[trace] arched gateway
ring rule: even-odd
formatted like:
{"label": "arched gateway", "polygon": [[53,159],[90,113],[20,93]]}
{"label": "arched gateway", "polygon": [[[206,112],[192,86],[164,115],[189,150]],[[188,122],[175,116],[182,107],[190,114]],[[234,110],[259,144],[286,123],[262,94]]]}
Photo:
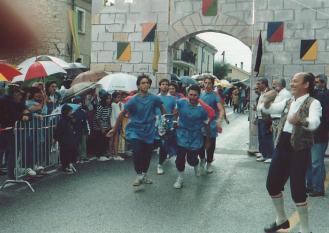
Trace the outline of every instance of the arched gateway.
{"label": "arched gateway", "polygon": [[[156,78],[168,77],[172,70],[172,50],[173,46],[188,37],[197,33],[212,31],[226,33],[238,39],[251,48],[253,52],[253,62],[256,54],[253,45],[261,31],[263,42],[263,55],[260,75],[272,78],[282,78],[290,79],[293,74],[300,71],[328,74],[329,39],[329,2],[324,0],[234,0],[135,0],[131,1],[123,0],[115,0],[114,6],[109,0],[93,0],[91,68],[97,70],[103,70],[113,72],[124,72],[136,74],[143,73],[153,73],[153,62],[155,54],[155,48],[159,48],[159,54],[158,71],[154,73]],[[154,31],[155,25],[158,37],[158,46],[154,46]],[[251,146],[255,144],[251,136]]]}

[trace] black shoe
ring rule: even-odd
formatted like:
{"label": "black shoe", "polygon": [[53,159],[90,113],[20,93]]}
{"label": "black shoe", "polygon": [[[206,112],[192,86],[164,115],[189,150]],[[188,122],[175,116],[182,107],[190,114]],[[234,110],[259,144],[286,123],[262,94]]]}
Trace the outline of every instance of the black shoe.
{"label": "black shoe", "polygon": [[317,197],[324,196],[324,192],[320,192],[312,191],[314,192],[310,192],[309,195],[309,196],[313,197]]}
{"label": "black shoe", "polygon": [[288,220],[283,223],[279,225],[276,224],[276,222],[274,222],[268,226],[264,228],[264,231],[268,233],[274,233],[281,229],[287,229],[291,226],[290,225]]}

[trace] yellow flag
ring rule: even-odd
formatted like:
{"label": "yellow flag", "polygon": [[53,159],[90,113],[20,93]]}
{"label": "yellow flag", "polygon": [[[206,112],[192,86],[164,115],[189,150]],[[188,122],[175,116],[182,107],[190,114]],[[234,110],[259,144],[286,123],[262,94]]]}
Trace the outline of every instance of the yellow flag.
{"label": "yellow flag", "polygon": [[158,67],[160,55],[160,51],[159,40],[158,33],[156,32],[154,43],[154,49],[153,62],[152,66],[153,70],[154,73],[158,71]]}
{"label": "yellow flag", "polygon": [[77,17],[75,11],[71,10],[68,10],[68,18],[70,27],[73,40],[74,49],[76,58],[80,57],[80,52],[78,36],[77,21]]}

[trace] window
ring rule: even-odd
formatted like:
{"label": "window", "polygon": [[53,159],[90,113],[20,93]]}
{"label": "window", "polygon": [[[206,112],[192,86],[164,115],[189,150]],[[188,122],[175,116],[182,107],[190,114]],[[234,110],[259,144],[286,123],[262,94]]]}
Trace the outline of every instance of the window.
{"label": "window", "polygon": [[85,33],[85,23],[86,11],[84,9],[77,7],[76,6],[77,22],[77,28],[79,33]]}

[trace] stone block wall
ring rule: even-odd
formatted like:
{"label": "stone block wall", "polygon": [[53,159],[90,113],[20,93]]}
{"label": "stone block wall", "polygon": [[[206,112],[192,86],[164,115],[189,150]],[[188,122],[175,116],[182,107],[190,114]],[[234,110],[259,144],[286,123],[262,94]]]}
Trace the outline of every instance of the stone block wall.
{"label": "stone block wall", "polygon": [[[262,30],[263,46],[262,73],[259,75],[271,78],[285,78],[288,82],[296,72],[311,72],[315,74],[324,73],[328,75],[329,71],[328,61],[329,55],[329,5],[328,1],[322,0],[315,0],[311,1],[303,0],[296,1],[288,0],[256,0],[255,23],[254,31],[255,39]],[[318,43],[318,48],[317,59],[313,61],[302,61],[300,58],[300,48],[301,40],[317,39]],[[271,21],[284,21],[284,37],[282,42],[270,43],[266,40],[267,30],[267,23]]]}

